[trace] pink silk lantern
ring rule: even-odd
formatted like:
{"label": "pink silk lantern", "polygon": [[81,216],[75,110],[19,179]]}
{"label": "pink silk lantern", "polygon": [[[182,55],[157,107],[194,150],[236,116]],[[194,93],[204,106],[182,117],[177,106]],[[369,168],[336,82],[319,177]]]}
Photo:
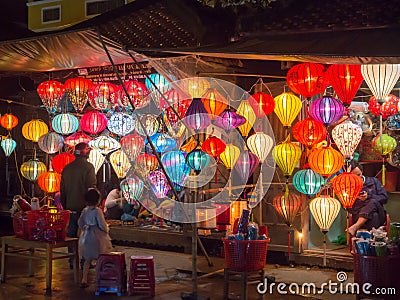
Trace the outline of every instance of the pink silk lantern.
{"label": "pink silk lantern", "polygon": [[106,116],[102,113],[95,110],[90,110],[92,111],[89,111],[83,115],[80,121],[80,125],[82,130],[90,134],[97,134],[101,132],[107,127],[107,123],[108,121]]}
{"label": "pink silk lantern", "polygon": [[170,188],[166,177],[162,171],[155,171],[149,173],[148,177],[149,183],[150,181],[151,188],[157,198],[165,198]]}
{"label": "pink silk lantern", "polygon": [[259,161],[256,155],[247,150],[241,152],[237,161],[234,167],[243,181],[245,183],[246,183],[257,167],[259,163]]}

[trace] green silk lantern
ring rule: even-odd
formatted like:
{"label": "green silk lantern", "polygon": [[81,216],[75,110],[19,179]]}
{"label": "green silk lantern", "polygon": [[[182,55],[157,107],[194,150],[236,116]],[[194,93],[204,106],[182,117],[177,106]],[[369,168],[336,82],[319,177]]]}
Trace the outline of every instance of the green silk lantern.
{"label": "green silk lantern", "polygon": [[372,141],[372,145],[374,149],[375,150],[382,155],[382,184],[385,185],[385,172],[386,170],[385,165],[385,161],[386,155],[387,155],[393,151],[397,146],[397,144],[396,140],[387,134],[378,134]]}

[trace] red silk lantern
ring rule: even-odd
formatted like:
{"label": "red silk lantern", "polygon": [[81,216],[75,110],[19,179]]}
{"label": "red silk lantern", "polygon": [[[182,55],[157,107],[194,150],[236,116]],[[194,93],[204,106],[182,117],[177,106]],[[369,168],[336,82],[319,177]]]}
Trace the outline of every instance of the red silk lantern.
{"label": "red silk lantern", "polygon": [[219,115],[226,109],[228,100],[225,97],[214,88],[210,88],[202,95],[201,99],[207,112],[209,113],[212,119],[214,119]]}
{"label": "red silk lantern", "polygon": [[324,147],[312,150],[308,158],[309,165],[311,169],[325,177],[327,177],[339,171],[343,167],[344,161],[343,155],[338,151],[329,146],[324,146]]}
{"label": "red silk lantern", "polygon": [[343,208],[347,209],[352,207],[355,201],[359,195],[363,187],[363,182],[362,178],[356,175],[349,172],[345,172],[333,178],[331,181],[334,192],[342,204]]}
{"label": "red silk lantern", "polygon": [[289,192],[291,193],[281,193],[277,195],[273,198],[273,203],[272,203],[278,214],[284,218],[287,225],[290,226],[292,225],[296,216],[302,205],[302,201],[300,196],[296,193]]}
{"label": "red silk lantern", "polygon": [[71,78],[66,81],[64,85],[65,86],[65,90],[67,94],[70,99],[73,106],[77,112],[82,112],[88,100],[88,92],[89,88],[93,85],[92,81],[88,79],[80,77],[75,77],[77,78]]}
{"label": "red silk lantern", "polygon": [[106,110],[116,101],[117,95],[116,95],[118,90],[117,86],[111,83],[107,82],[102,82],[97,84],[90,87],[88,91],[89,103],[94,109],[101,110]]}
{"label": "red silk lantern", "polygon": [[248,98],[248,101],[254,112],[258,118],[261,118],[272,113],[273,112],[275,107],[275,103],[274,98],[270,95],[263,92],[258,92]]}
{"label": "red silk lantern", "polygon": [[93,140],[93,138],[82,132],[78,132],[71,134],[71,135],[64,139],[64,144],[71,148],[75,147],[75,145],[82,142],[89,143],[89,141]]}
{"label": "red silk lantern", "polygon": [[138,156],[137,156],[136,160],[135,171],[144,178],[147,178],[148,174],[152,171],[154,171],[157,169],[158,165],[159,164],[156,156],[152,154],[149,154],[145,153]]}
{"label": "red silk lantern", "polygon": [[159,107],[162,109],[166,109],[175,105],[186,102],[190,102],[192,99],[189,95],[180,90],[172,89],[171,89],[161,94],[163,95],[159,97]]}
{"label": "red silk lantern", "polygon": [[[136,108],[140,108],[144,107],[149,104],[150,100],[148,96],[149,92],[145,84],[140,82],[136,80],[129,80],[123,83],[129,96],[129,98],[126,94],[124,89],[122,88],[119,89],[120,94],[119,98],[123,105],[126,106],[132,105]],[[132,103],[128,102],[130,97],[131,102]]]}
{"label": "red silk lantern", "polygon": [[13,128],[17,126],[18,122],[18,118],[15,116],[11,114],[4,114],[0,119],[0,125],[9,131]]}
{"label": "red silk lantern", "polygon": [[288,84],[289,88],[296,93],[301,95],[307,98],[314,96],[316,94],[323,92],[326,87],[326,82],[324,74],[324,66],[320,64],[314,63],[302,63],[292,67],[287,73],[286,79]]}
{"label": "red silk lantern", "polygon": [[310,148],[324,140],[326,138],[327,132],[325,126],[321,123],[317,121],[312,118],[307,118],[299,122],[295,123],[292,130],[293,137],[298,141],[304,145]]}
{"label": "red silk lantern", "polygon": [[92,111],[89,111],[83,115],[80,121],[80,125],[82,130],[90,134],[97,134],[101,132],[107,127],[107,123],[108,121],[106,116],[102,113],[95,110],[90,110]]}
{"label": "red silk lantern", "polygon": [[58,173],[53,171],[49,171],[43,173],[39,175],[38,180],[38,184],[41,189],[47,193],[54,193],[60,190],[61,174]]}
{"label": "red silk lantern", "polygon": [[51,165],[55,172],[62,174],[62,171],[66,165],[75,160],[75,156],[71,153],[67,152],[59,154],[55,156],[51,162]]}
{"label": "red silk lantern", "polygon": [[327,69],[326,74],[329,82],[338,96],[345,106],[349,106],[351,103],[360,86],[364,79],[361,73],[361,65],[354,65],[336,64],[332,65]]}
{"label": "red silk lantern", "polygon": [[125,136],[120,140],[121,148],[126,154],[128,157],[130,161],[134,161],[137,158],[141,151],[144,146],[144,139],[140,136],[134,134],[130,134],[130,135]]}
{"label": "red silk lantern", "polygon": [[65,93],[65,89],[63,84],[60,82],[52,80],[47,81],[43,82],[37,87],[37,92],[42,101],[42,102],[48,111],[50,113],[54,113],[56,110],[62,98]]}
{"label": "red silk lantern", "polygon": [[382,118],[385,119],[397,113],[398,111],[398,106],[399,98],[394,95],[390,94],[385,98],[385,101],[381,106],[378,102],[375,96],[371,97],[368,103],[368,108],[370,112],[376,116],[380,116],[381,112],[382,114]]}
{"label": "red silk lantern", "polygon": [[214,136],[210,136],[203,142],[201,147],[204,152],[205,152],[216,159],[218,158],[221,153],[225,151],[226,146],[225,142],[220,139],[219,138]]}

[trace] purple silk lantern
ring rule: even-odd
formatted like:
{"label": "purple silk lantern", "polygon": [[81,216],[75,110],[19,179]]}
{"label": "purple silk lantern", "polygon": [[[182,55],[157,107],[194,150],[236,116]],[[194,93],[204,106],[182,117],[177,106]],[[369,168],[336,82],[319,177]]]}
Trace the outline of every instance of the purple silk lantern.
{"label": "purple silk lantern", "polygon": [[162,171],[156,170],[158,171],[151,172],[149,173],[148,178],[149,181],[153,192],[157,198],[165,198],[170,188],[166,177]]}
{"label": "purple silk lantern", "polygon": [[229,132],[234,129],[246,123],[246,118],[241,115],[240,115],[233,111],[229,110],[226,110],[220,114],[216,119],[213,124],[223,129],[227,132]]}
{"label": "purple silk lantern", "polygon": [[210,118],[207,111],[206,110],[203,103],[200,98],[194,98],[187,110],[185,116],[183,120],[187,127],[191,128],[196,132],[198,132],[203,129],[208,127],[211,123]]}
{"label": "purple silk lantern", "polygon": [[341,101],[330,96],[325,96],[316,100],[311,103],[309,113],[311,117],[317,121],[321,122],[326,127],[338,121],[343,117],[345,109]]}
{"label": "purple silk lantern", "polygon": [[259,163],[259,161],[256,155],[247,150],[246,150],[242,152],[241,153],[234,167],[240,176],[242,180],[246,183],[248,179],[253,173],[257,167]]}

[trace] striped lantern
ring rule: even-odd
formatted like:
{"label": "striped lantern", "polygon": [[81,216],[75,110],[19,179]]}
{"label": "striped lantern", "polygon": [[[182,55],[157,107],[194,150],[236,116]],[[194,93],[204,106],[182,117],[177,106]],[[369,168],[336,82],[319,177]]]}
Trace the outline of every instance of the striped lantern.
{"label": "striped lantern", "polygon": [[272,151],[272,155],[275,161],[279,167],[282,171],[284,176],[287,178],[291,175],[301,156],[302,151],[299,146],[291,142],[289,136],[284,142],[283,142],[275,146]]}
{"label": "striped lantern", "polygon": [[[149,95],[149,91],[146,86],[146,85],[136,80],[129,80],[124,82],[125,89],[126,89],[129,96],[129,98],[128,97],[125,92],[126,91],[122,88],[120,89],[120,93],[119,97],[121,102],[124,106],[128,106],[127,104],[133,105],[133,107],[137,109],[142,108],[148,105],[151,98],[147,97]],[[129,99],[130,98],[131,102]]]}
{"label": "striped lantern", "polygon": [[198,176],[203,169],[207,167],[210,162],[210,156],[205,152],[200,149],[195,149],[186,155],[186,163]]}
{"label": "striped lantern", "polygon": [[332,137],[336,145],[340,151],[343,155],[346,160],[352,160],[354,152],[358,145],[361,140],[363,133],[361,127],[355,124],[350,121],[345,121],[335,126],[332,131]]}
{"label": "striped lantern", "polygon": [[220,159],[227,169],[232,169],[236,163],[239,157],[240,153],[240,149],[232,144],[227,144],[224,151],[220,154]]}
{"label": "striped lantern", "polygon": [[[155,148],[156,152],[163,153],[161,152],[166,152],[175,148],[176,148],[177,144],[176,141],[167,135],[162,133],[157,133],[150,137],[150,139]],[[145,140],[145,145],[149,148],[150,146],[147,140]]]}
{"label": "striped lantern", "polygon": [[189,94],[193,99],[197,98],[201,98],[203,94],[207,91],[208,88],[210,88],[210,84],[208,80],[206,78],[198,77],[193,77],[186,79],[182,80],[178,83],[180,87],[184,92]]}
{"label": "striped lantern", "polygon": [[83,142],[88,143],[93,140],[93,138],[82,132],[78,132],[74,133],[64,139],[64,144],[71,148],[73,148],[79,143]]}
{"label": "striped lantern", "polygon": [[325,96],[316,100],[311,103],[309,111],[309,115],[315,120],[321,123],[325,126],[328,126],[339,121],[343,117],[345,109],[342,103],[338,100],[330,96]]}
{"label": "striped lantern", "polygon": [[203,94],[201,99],[206,110],[211,117],[211,119],[214,119],[223,112],[226,108],[228,104],[228,100],[220,93],[214,88],[210,88]]}
{"label": "striped lantern", "polygon": [[18,125],[18,118],[15,116],[11,114],[5,114],[1,116],[0,121],[0,125],[4,128],[9,131]]}
{"label": "striped lantern", "polygon": [[148,176],[148,180],[150,183],[151,188],[153,192],[157,198],[165,198],[167,194],[170,189],[167,179],[162,171],[152,171],[154,172],[150,172]]}
{"label": "striped lantern", "polygon": [[343,167],[344,161],[343,155],[338,151],[334,149],[330,146],[323,146],[323,148],[313,149],[309,155],[308,160],[311,169],[325,177],[328,177],[333,174],[339,171]]}
{"label": "striped lantern", "polygon": [[59,114],[54,117],[51,122],[53,130],[58,133],[64,135],[68,135],[73,133],[77,131],[79,127],[79,120],[74,115],[67,113],[62,113],[64,114]]}
{"label": "striped lantern", "polygon": [[55,132],[50,132],[48,133],[43,135],[39,138],[38,143],[39,148],[43,151],[48,154],[53,154],[59,151],[63,147],[64,143],[64,139],[62,136]]}
{"label": "striped lantern", "polygon": [[325,180],[322,176],[311,169],[304,169],[296,172],[293,177],[293,184],[297,191],[301,193],[309,196],[317,194],[321,189],[321,187],[325,184]]}
{"label": "striped lantern", "polygon": [[245,184],[251,175],[252,175],[259,164],[259,160],[257,156],[246,149],[245,151],[241,152],[237,161],[234,167],[237,172]]}
{"label": "striped lantern", "polygon": [[294,220],[302,205],[302,201],[300,196],[296,193],[280,193],[274,197],[272,202],[273,206],[280,216],[284,218],[286,224],[289,226],[293,225]]}
{"label": "striped lantern", "polygon": [[141,154],[136,158],[135,171],[139,175],[143,178],[147,178],[148,174],[153,171],[155,171],[158,167],[159,163],[156,156],[152,154],[144,153],[142,154]]}
{"label": "striped lantern", "polygon": [[122,193],[125,198],[129,203],[134,204],[139,200],[142,194],[144,185],[143,181],[136,176],[132,174],[130,176],[125,179],[121,181],[120,186]]}
{"label": "striped lantern", "polygon": [[95,149],[92,149],[89,153],[88,162],[92,163],[95,169],[95,173],[97,173],[105,161],[105,156],[99,151]]}
{"label": "striped lantern", "polygon": [[47,171],[47,169],[46,165],[42,162],[36,159],[33,159],[28,161],[21,164],[20,171],[22,176],[27,179],[31,181],[36,181],[40,175],[41,174]]}
{"label": "striped lantern", "polygon": [[34,142],[38,142],[39,138],[43,135],[47,133],[49,131],[48,127],[46,123],[39,119],[34,119],[24,124],[22,128],[22,133],[24,137],[25,138]]}
{"label": "striped lantern", "polygon": [[363,187],[363,179],[359,176],[356,175],[349,172],[345,172],[338,175],[331,180],[332,185],[334,192],[338,198],[344,208],[347,209],[351,208],[359,195]]}
{"label": "striped lantern", "polygon": [[204,105],[200,98],[195,98],[190,105],[187,110],[184,117],[183,121],[186,125],[188,127],[192,129],[196,132],[198,132],[203,129],[207,128],[211,123],[210,117],[204,106]]}
{"label": "striped lantern", "polygon": [[223,112],[214,120],[213,124],[223,129],[228,133],[232,130],[237,128],[242,125],[246,123],[246,118],[239,114],[233,111],[228,109]]}
{"label": "striped lantern", "polygon": [[121,150],[113,151],[110,155],[109,160],[118,178],[124,178],[131,167],[128,156]]}
{"label": "striped lantern", "polygon": [[219,155],[225,150],[226,146],[225,142],[217,137],[211,135],[202,143],[201,148],[204,151],[217,160],[219,159]]}
{"label": "striped lantern", "polygon": [[107,121],[108,123],[107,117],[102,113],[95,110],[91,110],[91,111],[86,112],[82,117],[80,121],[80,126],[83,131],[93,135],[98,134],[104,130],[107,126]]}
{"label": "striped lantern", "polygon": [[156,101],[156,105],[159,106],[159,102],[156,100],[160,99],[161,101],[161,95],[168,91],[170,88],[169,82],[162,75],[158,73],[153,73],[149,75],[148,75],[145,80],[145,85],[151,94],[152,99]]}
{"label": "striped lantern", "polygon": [[88,91],[88,99],[89,103],[94,109],[104,111],[110,108],[112,103],[114,102],[117,96],[117,92],[118,90],[117,86],[111,83],[107,82],[101,82],[91,86]]}
{"label": "striped lantern", "polygon": [[[136,132],[142,136],[146,136],[146,132],[149,137],[153,135],[158,131],[160,127],[160,123],[158,120],[157,116],[152,114],[144,114],[146,115],[141,115],[139,118],[140,122],[137,122],[136,128]],[[143,124],[143,128],[142,126],[141,124]]]}
{"label": "striped lantern", "polygon": [[238,107],[236,112],[240,115],[246,118],[246,122],[238,127],[239,131],[241,132],[242,136],[247,137],[254,124],[256,120],[256,115],[253,110],[248,101],[249,100],[242,100]]}
{"label": "striped lantern", "polygon": [[38,180],[38,184],[39,186],[44,192],[49,193],[54,193],[60,191],[61,174],[58,173],[53,171],[47,171],[49,172],[44,172],[39,175]]}
{"label": "striped lantern", "polygon": [[144,141],[142,137],[134,134],[130,134],[130,135],[125,136],[120,140],[121,148],[125,153],[128,157],[131,162],[134,161],[141,151],[144,146]]}
{"label": "striped lantern", "polygon": [[55,113],[65,93],[65,89],[63,84],[60,82],[53,80],[49,80],[44,82],[43,82],[38,86],[37,91],[38,94],[41,99],[43,104],[46,108],[49,113]]}
{"label": "striped lantern", "polygon": [[273,97],[270,95],[263,92],[258,92],[249,97],[248,100],[249,103],[257,117],[258,118],[262,118],[270,114],[274,111],[275,106],[275,102]]}
{"label": "striped lantern", "polygon": [[172,89],[163,94],[163,98],[160,98],[160,105],[164,112],[165,117],[172,123],[174,124],[184,117],[189,106],[192,100],[189,96],[181,92],[174,89]]}
{"label": "striped lantern", "polygon": [[107,127],[111,132],[116,134],[120,136],[124,136],[128,134],[134,130],[135,126],[135,118],[132,116],[126,113],[120,112],[116,112],[118,113],[115,113],[110,117],[108,122]]}
{"label": "striped lantern", "polygon": [[340,210],[340,202],[334,198],[324,195],[313,199],[309,203],[310,210],[313,217],[319,227],[320,227],[321,231],[325,233],[329,231],[329,229],[336,218]]}
{"label": "striped lantern", "polygon": [[51,162],[51,165],[55,172],[60,173],[61,175],[62,171],[66,165],[75,160],[75,155],[71,154],[73,153],[66,152],[64,153],[62,153],[55,156],[54,157]]}
{"label": "striped lantern", "polygon": [[99,151],[101,154],[106,155],[109,153],[118,149],[121,147],[120,143],[115,139],[109,136],[103,135],[100,136],[94,139],[89,142],[89,146]]}
{"label": "striped lantern", "polygon": [[317,144],[321,142],[325,139],[327,135],[327,131],[323,124],[311,118],[307,118],[298,122],[293,126],[292,131],[293,137],[299,142],[309,148],[310,148]]}
{"label": "striped lantern", "polygon": [[291,93],[284,92],[274,98],[275,104],[274,112],[278,117],[282,124],[286,127],[290,127],[292,123],[299,113],[302,107],[302,103],[300,98]]}
{"label": "striped lantern", "polygon": [[4,152],[6,157],[9,157],[11,154],[15,149],[17,144],[11,137],[6,137],[8,138],[3,139],[0,144]]}
{"label": "striped lantern", "polygon": [[173,183],[183,184],[190,172],[190,167],[186,163],[186,157],[187,153],[183,151],[179,150],[173,150],[163,154],[161,157],[161,161],[168,176]]}
{"label": "striped lantern", "polygon": [[90,88],[93,84],[91,80],[85,78],[79,77],[74,78],[67,79],[64,84],[65,90],[74,108],[78,113],[82,112],[88,101],[88,92]]}
{"label": "striped lantern", "polygon": [[255,132],[255,133],[248,137],[246,143],[249,150],[257,156],[258,160],[262,163],[265,161],[271,149],[274,144],[274,139],[272,138],[268,135],[264,133],[260,132]]}

